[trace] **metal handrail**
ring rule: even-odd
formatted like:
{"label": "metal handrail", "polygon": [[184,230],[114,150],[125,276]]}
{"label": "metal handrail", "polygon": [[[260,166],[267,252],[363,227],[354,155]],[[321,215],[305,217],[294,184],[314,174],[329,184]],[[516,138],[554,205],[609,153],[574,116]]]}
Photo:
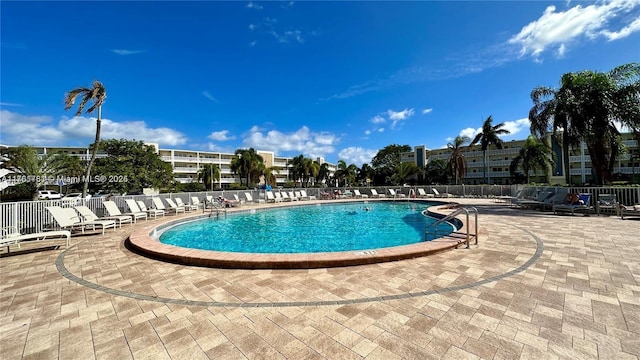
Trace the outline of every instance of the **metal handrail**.
{"label": "metal handrail", "polygon": [[478,243],[478,212],[477,208],[473,207],[461,207],[456,210],[433,223],[428,225],[425,229],[425,235],[429,235],[429,229],[433,227],[433,234],[437,237],[438,230],[437,227],[440,224],[447,222],[464,212],[466,215],[466,248],[470,248],[470,236],[471,238],[469,223],[469,213],[472,212],[475,214],[475,232],[473,235],[475,238],[475,245],[479,244]]}
{"label": "metal handrail", "polygon": [[[225,206],[219,202],[217,201],[210,201],[206,200],[204,201],[203,214],[208,208],[209,210],[209,216],[210,218],[215,210],[216,217],[219,217],[220,212],[223,212],[226,218],[226,216],[227,210]],[[207,205],[211,205],[210,209]]]}

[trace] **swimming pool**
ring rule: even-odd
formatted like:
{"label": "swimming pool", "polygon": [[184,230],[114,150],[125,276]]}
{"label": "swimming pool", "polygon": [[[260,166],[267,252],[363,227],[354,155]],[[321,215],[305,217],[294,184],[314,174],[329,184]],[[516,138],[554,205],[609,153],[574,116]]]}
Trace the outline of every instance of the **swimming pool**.
{"label": "swimming pool", "polygon": [[[413,244],[430,240],[425,234],[425,226],[437,220],[421,213],[432,204],[421,202],[356,202],[350,203],[298,206],[232,214],[225,217],[200,219],[172,226],[162,229],[159,237],[160,243],[187,248],[228,252],[288,254],[300,253],[337,252],[385,248]],[[441,237],[455,230],[451,223],[438,224],[438,232]]]}

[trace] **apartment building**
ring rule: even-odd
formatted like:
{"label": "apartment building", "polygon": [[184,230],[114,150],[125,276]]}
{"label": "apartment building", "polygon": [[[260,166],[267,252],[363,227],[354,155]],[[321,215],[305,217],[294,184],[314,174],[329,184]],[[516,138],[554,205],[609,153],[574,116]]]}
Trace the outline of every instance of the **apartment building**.
{"label": "apartment building", "polygon": [[[234,183],[240,183],[240,178],[231,171],[231,162],[236,154],[230,153],[175,149],[161,149],[157,143],[147,143],[147,145],[154,147],[160,159],[172,165],[175,180],[182,183],[196,182],[198,171],[206,164],[216,164],[220,170],[220,179],[217,185],[221,188],[228,188]],[[256,152],[263,157],[264,163],[266,167],[275,167],[279,170],[275,172],[277,185],[281,186],[292,180],[290,176],[291,172],[291,162],[292,158],[278,156],[272,151],[257,150]],[[63,153],[79,157],[83,160],[89,160],[91,156],[90,149],[83,147],[61,147],[57,146],[47,147],[36,147],[37,152],[42,155],[50,153]],[[328,164],[332,174],[336,169],[335,164]],[[105,154],[98,153],[97,158],[105,157]],[[316,159],[321,163],[325,162],[323,158]]]}
{"label": "apartment building", "polygon": [[[524,144],[526,140],[512,140],[504,143],[501,150],[492,145],[486,150],[489,184],[511,184],[510,164],[517,155]],[[630,176],[640,173],[640,148],[638,142],[631,133],[622,133],[623,143],[627,149],[627,153],[618,156],[616,165],[614,169],[614,174],[620,174]],[[583,184],[593,182],[591,163],[586,145],[583,142],[580,146],[571,149],[569,158],[571,179],[573,184]],[[483,160],[483,153],[480,145],[474,145],[464,150],[467,163],[467,173],[463,180],[464,184],[481,184],[486,182],[485,167]],[[534,182],[548,182],[554,184],[565,184],[562,148],[553,137],[549,137],[555,161],[549,172],[550,179],[546,178],[543,170],[531,175]],[[429,150],[421,145],[415,147],[413,151],[402,155],[402,160],[413,162],[420,166],[418,160],[423,158],[427,159],[427,163],[434,159],[449,160],[451,150],[447,148]]]}

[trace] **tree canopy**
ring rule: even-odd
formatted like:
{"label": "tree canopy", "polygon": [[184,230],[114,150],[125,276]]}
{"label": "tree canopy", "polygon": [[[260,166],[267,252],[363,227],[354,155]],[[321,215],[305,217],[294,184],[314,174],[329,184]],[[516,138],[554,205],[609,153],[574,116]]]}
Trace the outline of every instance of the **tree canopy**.
{"label": "tree canopy", "polygon": [[97,159],[94,180],[94,185],[96,189],[126,193],[141,191],[145,188],[165,188],[171,185],[174,180],[171,164],[163,161],[155,151],[153,146],[146,145],[143,141],[110,139],[101,142],[100,149],[105,153],[106,157]]}

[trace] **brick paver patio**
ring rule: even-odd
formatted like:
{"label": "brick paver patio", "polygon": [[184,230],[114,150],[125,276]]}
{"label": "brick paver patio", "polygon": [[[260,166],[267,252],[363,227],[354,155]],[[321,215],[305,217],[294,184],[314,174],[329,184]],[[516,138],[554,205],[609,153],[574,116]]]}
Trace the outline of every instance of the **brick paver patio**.
{"label": "brick paver patio", "polygon": [[478,206],[481,235],[479,244],[426,257],[379,264],[337,268],[302,270],[237,270],[191,267],[157,261],[128,251],[124,240],[133,229],[130,225],[103,235],[74,236],[69,250],[38,247],[30,251],[30,244],[0,259],[0,359],[468,359],[637,359],[640,352],[640,219],[622,220],[618,217],[561,215],[516,209],[484,199],[454,199],[464,204]]}

